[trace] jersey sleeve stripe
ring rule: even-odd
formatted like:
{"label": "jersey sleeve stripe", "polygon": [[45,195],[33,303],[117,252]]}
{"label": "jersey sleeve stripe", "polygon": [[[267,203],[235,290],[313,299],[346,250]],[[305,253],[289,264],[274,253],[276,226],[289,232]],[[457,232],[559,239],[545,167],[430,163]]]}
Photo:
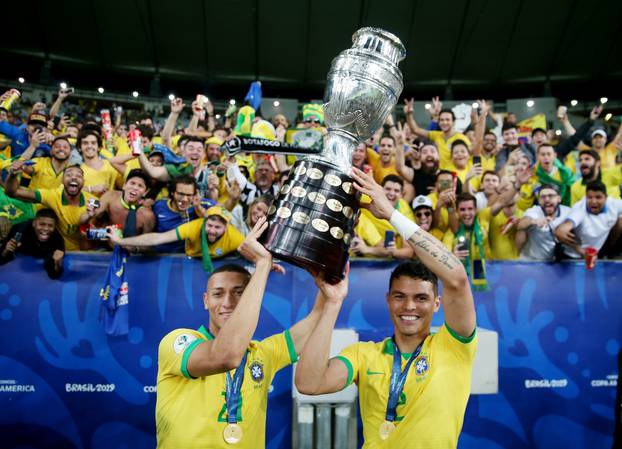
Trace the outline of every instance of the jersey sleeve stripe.
{"label": "jersey sleeve stripe", "polygon": [[184,377],[188,379],[192,379],[193,378],[189,373],[187,369],[187,364],[190,356],[193,351],[197,346],[206,340],[198,339],[193,341],[192,341],[184,351],[181,362],[181,371]]}
{"label": "jersey sleeve stripe", "polygon": [[346,357],[342,356],[338,356],[334,358],[340,360],[343,362],[347,369],[348,373],[348,377],[346,382],[343,388],[345,388],[350,385],[353,379],[354,375],[354,373],[353,368],[351,363]]}
{"label": "jersey sleeve stripe", "polygon": [[298,361],[298,357],[294,343],[289,330],[285,330],[284,333],[285,338],[289,355],[291,363],[294,363]]}
{"label": "jersey sleeve stripe", "polygon": [[460,342],[466,344],[471,342],[474,338],[476,334],[476,329],[474,329],[470,336],[466,337],[464,337],[458,334],[452,329],[451,329],[447,323],[445,323],[445,326],[452,337],[453,337]]}
{"label": "jersey sleeve stripe", "polygon": [[182,240],[181,235],[180,237],[179,227],[177,227],[176,226],[175,231],[177,238],[178,241]]}

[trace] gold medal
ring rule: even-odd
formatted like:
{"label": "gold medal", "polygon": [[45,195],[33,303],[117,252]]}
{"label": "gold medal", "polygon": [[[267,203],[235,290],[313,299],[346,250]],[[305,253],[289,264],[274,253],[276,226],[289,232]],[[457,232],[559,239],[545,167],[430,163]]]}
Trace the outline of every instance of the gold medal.
{"label": "gold medal", "polygon": [[393,422],[389,421],[385,421],[380,425],[379,430],[379,435],[382,440],[384,440],[388,439],[389,435],[395,430],[395,425]]}
{"label": "gold medal", "polygon": [[223,433],[223,437],[226,443],[231,444],[236,444],[240,442],[242,438],[242,430],[240,426],[236,423],[229,423],[224,429]]}

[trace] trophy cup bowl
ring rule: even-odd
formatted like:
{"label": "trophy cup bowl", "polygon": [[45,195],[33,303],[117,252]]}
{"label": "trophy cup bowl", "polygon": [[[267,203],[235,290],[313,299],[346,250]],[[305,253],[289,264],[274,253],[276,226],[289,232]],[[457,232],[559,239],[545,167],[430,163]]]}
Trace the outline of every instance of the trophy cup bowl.
{"label": "trophy cup bowl", "polygon": [[397,64],[406,56],[405,48],[399,39],[391,33],[375,28],[362,28],[352,36],[353,46],[343,51],[332,61],[324,96],[324,114],[328,131],[323,150],[319,155],[307,157],[295,163],[286,182],[281,188],[268,212],[269,229],[262,235],[262,243],[275,257],[312,271],[323,271],[328,282],[336,282],[343,278],[350,243],[358,215],[359,196],[353,186],[354,180],[349,176],[352,154],[359,142],[369,139],[382,124],[397,102],[403,88],[402,76]]}

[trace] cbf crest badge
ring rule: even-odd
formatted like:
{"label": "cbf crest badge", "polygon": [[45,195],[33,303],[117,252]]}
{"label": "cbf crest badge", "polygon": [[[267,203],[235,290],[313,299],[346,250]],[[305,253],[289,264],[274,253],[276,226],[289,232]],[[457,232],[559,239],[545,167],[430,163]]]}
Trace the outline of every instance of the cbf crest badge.
{"label": "cbf crest badge", "polygon": [[257,361],[253,361],[249,366],[249,370],[252,378],[255,382],[259,383],[263,380],[264,376],[264,372],[263,365],[259,362]]}
{"label": "cbf crest badge", "polygon": [[416,375],[421,376],[427,373],[427,372],[429,368],[428,360],[426,356],[420,356],[422,357],[418,357],[415,361],[415,369]]}

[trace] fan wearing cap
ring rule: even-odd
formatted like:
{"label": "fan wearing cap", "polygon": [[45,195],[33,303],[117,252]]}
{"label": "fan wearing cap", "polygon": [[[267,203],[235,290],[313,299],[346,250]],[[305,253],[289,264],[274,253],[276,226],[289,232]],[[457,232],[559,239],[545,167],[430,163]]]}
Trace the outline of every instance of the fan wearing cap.
{"label": "fan wearing cap", "polygon": [[442,240],[444,232],[437,228],[433,227],[434,223],[433,205],[432,200],[428,197],[423,195],[419,195],[411,202],[416,224],[439,240]]}
{"label": "fan wearing cap", "polygon": [[[37,110],[30,113],[28,117],[27,124],[18,127],[10,124],[5,121],[0,121],[0,133],[11,139],[11,157],[21,156],[30,145],[32,137],[36,131],[47,133],[47,116],[43,113]],[[51,147],[42,141],[36,148],[37,153],[42,153],[47,154]]]}
{"label": "fan wearing cap", "polygon": [[220,149],[224,142],[221,138],[214,136],[208,138],[205,142],[206,154],[206,160],[208,163],[215,163],[220,164],[222,157],[222,153]]}
{"label": "fan wearing cap", "polygon": [[324,110],[323,105],[319,104],[311,103],[303,105],[302,112],[302,124],[303,128],[309,129],[314,128],[319,128],[323,125],[324,121]]}
{"label": "fan wearing cap", "polygon": [[63,170],[62,186],[55,189],[30,189],[19,187],[19,180],[17,174],[21,172],[23,165],[23,161],[16,161],[11,167],[6,182],[6,193],[10,196],[25,201],[41,204],[45,207],[52,209],[58,217],[57,228],[64,238],[66,251],[75,251],[80,249],[81,237],[79,232],[80,218],[86,211],[86,207],[88,200],[95,197],[88,193],[82,191],[84,180],[84,174],[79,165],[70,165]]}
{"label": "fan wearing cap", "polygon": [[77,145],[82,155],[84,162],[81,167],[85,175],[85,183],[84,187],[87,192],[99,197],[107,191],[114,189],[118,173],[111,163],[100,156],[100,151],[102,144],[102,140],[99,134],[92,130],[84,130],[79,133],[77,139]]}
{"label": "fan wearing cap", "polygon": [[90,222],[95,223],[99,226],[118,225],[123,229],[123,235],[129,237],[151,232],[155,227],[155,216],[151,208],[141,207],[142,200],[148,189],[149,178],[141,169],[135,169],[130,171],[121,192],[116,190],[108,191],[102,196],[99,208],[91,204],[87,205],[87,211],[81,218],[81,225]]}
{"label": "fan wearing cap", "polygon": [[108,235],[113,243],[123,246],[129,246],[142,247],[160,245],[177,241],[186,241],[186,246],[185,254],[190,257],[202,257],[205,270],[211,272],[211,258],[222,257],[237,250],[244,239],[243,235],[234,227],[230,224],[231,214],[221,206],[214,206],[206,210],[206,218],[199,218],[162,233],[149,233],[134,237],[120,239],[112,233]]}
{"label": "fan wearing cap", "polygon": [[622,126],[620,126],[614,139],[607,145],[607,132],[603,129],[597,129],[592,132],[591,137],[592,148],[599,153],[601,160],[601,166],[603,169],[614,168],[616,165],[616,158],[618,151],[616,144],[622,140]]}
{"label": "fan wearing cap", "polygon": [[571,188],[571,204],[573,205],[585,197],[586,191],[586,184],[590,182],[597,181],[603,182],[607,187],[608,195],[613,198],[620,198],[620,191],[618,179],[619,178],[620,168],[616,167],[607,169],[602,169],[600,155],[596,150],[589,150],[583,150],[579,152],[579,169],[581,177],[574,182]]}

